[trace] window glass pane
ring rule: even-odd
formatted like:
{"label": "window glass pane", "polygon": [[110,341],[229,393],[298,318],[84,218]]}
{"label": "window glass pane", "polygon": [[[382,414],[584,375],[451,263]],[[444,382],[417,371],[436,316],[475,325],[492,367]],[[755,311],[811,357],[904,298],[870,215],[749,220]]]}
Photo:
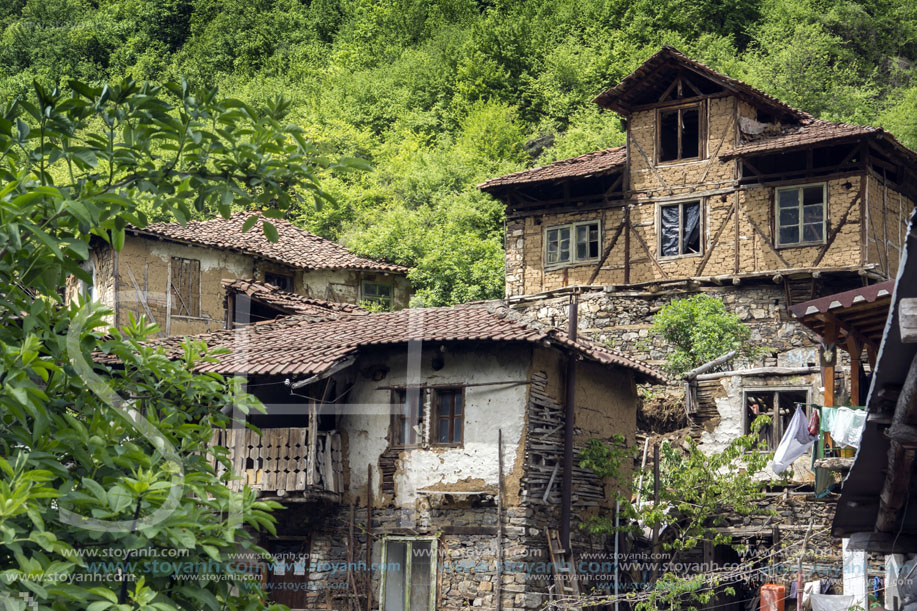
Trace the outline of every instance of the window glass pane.
{"label": "window glass pane", "polygon": [[588,250],[589,227],[585,225],[576,226],[576,259],[585,259],[589,258]]}
{"label": "window glass pane", "polygon": [[819,204],[823,203],[823,187],[821,185],[817,186],[807,187],[803,189],[803,205]]}
{"label": "window glass pane", "polygon": [[439,418],[438,437],[438,443],[449,443],[450,438],[449,429],[449,425],[451,420],[447,418]]}
{"label": "window glass pane", "polygon": [[599,257],[599,226],[597,223],[589,225],[589,258],[595,258]]}
{"label": "window glass pane", "polygon": [[806,205],[803,209],[803,217],[805,223],[819,223],[823,220],[822,216],[823,212],[823,207],[820,203],[815,205]]}
{"label": "window glass pane", "polygon": [[660,243],[661,252],[662,256],[674,256],[679,254],[679,205],[661,206],[661,219],[660,226],[661,230]]}
{"label": "window glass pane", "polygon": [[555,229],[551,229],[546,232],[547,251],[546,256],[546,263],[556,263],[558,259],[558,231]]}
{"label": "window glass pane", "polygon": [[799,221],[799,213],[798,208],[781,208],[779,212],[779,223],[781,227],[794,227],[798,225]]}
{"label": "window glass pane", "polygon": [[559,243],[559,247],[558,262],[568,262],[570,259],[570,227],[566,227],[558,229]]}
{"label": "window glass pane", "polygon": [[699,139],[700,135],[699,124],[699,110],[696,108],[682,109],[682,145],[681,158],[691,158],[698,157],[700,145]]}
{"label": "window glass pane", "polygon": [[411,591],[409,607],[410,611],[430,611],[430,595],[431,579],[432,547],[430,541],[412,541]]}
{"label": "window glass pane", "polygon": [[385,582],[385,611],[404,611],[406,585],[404,572],[406,568],[407,552],[406,542],[400,541],[387,541],[386,546],[386,563],[384,576]]}
{"label": "window glass pane", "polygon": [[452,404],[452,391],[444,390],[437,391],[438,403],[438,412],[441,417],[450,416],[450,411]]}
{"label": "window glass pane", "polygon": [[798,230],[798,226],[794,226],[790,227],[781,227],[779,232],[780,244],[790,244],[795,243],[799,241]]}
{"label": "window glass pane", "polygon": [[683,218],[684,228],[682,233],[683,237],[682,254],[700,253],[700,235],[699,230],[700,208],[700,202],[689,203],[683,204]]}
{"label": "window glass pane", "polygon": [[457,416],[453,422],[453,443],[462,443],[462,421],[461,416]]}
{"label": "window glass pane", "polygon": [[803,242],[820,242],[823,238],[823,224],[819,222],[816,224],[805,224],[803,227]]}
{"label": "window glass pane", "polygon": [[798,198],[799,192],[795,189],[790,190],[784,190],[778,191],[778,200],[780,208],[794,207],[798,206]]}
{"label": "window glass pane", "polygon": [[678,110],[670,111],[661,112],[659,122],[659,147],[660,145],[659,158],[660,161],[668,161],[678,159]]}
{"label": "window glass pane", "polygon": [[461,391],[454,391],[454,414],[458,415],[462,413],[462,395]]}

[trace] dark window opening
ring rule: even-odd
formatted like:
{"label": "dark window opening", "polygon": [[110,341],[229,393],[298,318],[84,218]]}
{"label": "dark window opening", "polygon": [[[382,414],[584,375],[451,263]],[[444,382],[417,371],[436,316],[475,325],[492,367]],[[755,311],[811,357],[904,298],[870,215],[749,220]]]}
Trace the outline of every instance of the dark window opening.
{"label": "dark window opening", "polygon": [[434,409],[436,427],[434,439],[436,445],[454,445],[463,443],[463,424],[464,420],[463,407],[463,389],[459,388],[436,389]]}
{"label": "dark window opening", "polygon": [[697,254],[701,253],[700,225],[701,201],[692,201],[660,206],[660,254],[664,257]]}
{"label": "dark window opening", "polygon": [[293,277],[289,275],[272,273],[265,273],[265,282],[285,291],[289,292],[293,292]]}
{"label": "dark window opening", "polygon": [[776,450],[795,412],[797,404],[805,406],[807,399],[807,390],[793,390],[771,391],[767,390],[753,391],[747,390],[745,394],[746,402],[745,434],[751,433],[754,421],[760,416],[765,415],[771,417],[771,422],[762,426],[758,433],[759,439],[765,443],[770,451]]}
{"label": "dark window opening", "polygon": [[683,108],[660,111],[658,119],[658,161],[663,162],[699,158],[701,149],[701,135],[700,106],[691,106]]}

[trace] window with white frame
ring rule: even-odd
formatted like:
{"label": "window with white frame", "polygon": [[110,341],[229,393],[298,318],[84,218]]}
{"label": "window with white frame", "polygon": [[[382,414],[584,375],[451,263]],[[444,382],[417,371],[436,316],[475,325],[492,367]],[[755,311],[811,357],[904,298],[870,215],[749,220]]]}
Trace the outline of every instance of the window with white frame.
{"label": "window with white frame", "polygon": [[700,254],[702,250],[701,241],[701,202],[697,200],[659,205],[659,252],[661,257],[671,257]]}
{"label": "window with white frame", "polygon": [[429,538],[389,537],[383,541],[383,558],[382,589],[380,599],[380,611],[433,611],[436,603],[437,540]]}
{"label": "window with white frame", "polygon": [[582,222],[550,227],[546,229],[545,236],[546,247],[545,266],[552,266],[592,261],[596,260],[601,256],[600,225],[598,221]]}
{"label": "window with white frame", "polygon": [[824,242],[825,236],[826,206],[826,183],[777,188],[775,192],[776,198],[777,246],[816,244]]}

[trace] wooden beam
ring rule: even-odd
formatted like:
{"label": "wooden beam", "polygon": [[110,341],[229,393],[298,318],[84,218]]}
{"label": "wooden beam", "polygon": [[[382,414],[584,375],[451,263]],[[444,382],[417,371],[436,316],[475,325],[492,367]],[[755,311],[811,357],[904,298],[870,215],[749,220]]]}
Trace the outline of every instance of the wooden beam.
{"label": "wooden beam", "polygon": [[711,257],[714,250],[719,243],[720,237],[732,216],[735,210],[735,205],[729,207],[729,209],[726,216],[719,228],[718,228],[708,246],[707,251],[698,266],[693,275],[696,277],[701,275],[708,262]]}
{"label": "wooden beam", "polygon": [[848,334],[846,342],[847,350],[850,356],[850,400],[851,404],[857,406],[862,404],[860,385],[860,369],[861,355],[863,347],[863,343],[855,334]]}
{"label": "wooden beam", "polygon": [[586,284],[591,286],[596,279],[602,267],[615,246],[625,226],[625,222],[623,219],[622,222],[618,225],[610,243],[604,252],[600,260],[596,265]]}
{"label": "wooden beam", "polygon": [[[831,313],[820,313],[814,316],[826,323],[826,329],[830,323],[832,329],[835,334],[835,340],[839,330],[843,330],[848,337],[856,340],[859,344],[860,349],[867,344],[875,344],[875,342],[867,337],[862,331]],[[845,349],[849,349],[850,345],[845,342]]]}
{"label": "wooden beam", "polygon": [[823,401],[823,405],[827,407],[833,407],[835,404],[835,387],[834,376],[837,357],[835,344],[837,332],[833,322],[826,322],[823,337],[825,344],[824,348],[820,352],[820,357],[824,391]]}
{"label": "wooden beam", "polygon": [[791,268],[792,266],[785,260],[777,249],[773,246],[772,241],[758,226],[748,213],[743,207],[739,206],[740,210],[744,213],[746,218],[749,222],[753,229],[770,249],[774,253],[784,266],[786,268]]}
{"label": "wooden beam", "polygon": [[815,259],[812,264],[812,267],[817,267],[833,243],[840,231],[847,222],[848,216],[859,200],[861,194],[858,194],[851,202],[839,221],[831,231],[825,243],[819,251]]}
{"label": "wooden beam", "polygon": [[648,246],[638,231],[631,228],[634,236],[643,249],[646,255],[659,271],[662,275],[664,279],[668,279],[668,275],[657,260],[652,254]]}
{"label": "wooden beam", "polygon": [[625,223],[624,238],[625,241],[624,246],[625,251],[624,256],[624,285],[630,284],[630,272],[631,260],[630,253],[631,249],[630,244],[630,235],[631,231],[630,224],[630,206],[626,206],[624,210],[624,225]]}

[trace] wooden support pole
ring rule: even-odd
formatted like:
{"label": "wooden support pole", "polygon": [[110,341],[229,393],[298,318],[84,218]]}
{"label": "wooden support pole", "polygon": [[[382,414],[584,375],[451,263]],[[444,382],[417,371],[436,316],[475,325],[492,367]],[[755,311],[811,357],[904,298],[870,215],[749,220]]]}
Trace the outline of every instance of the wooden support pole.
{"label": "wooden support pole", "polygon": [[855,336],[848,335],[846,342],[850,358],[850,404],[857,406],[863,404],[861,397],[860,378],[861,356],[863,345]]}
{"label": "wooden support pole", "polygon": [[837,355],[835,343],[837,332],[835,326],[831,321],[825,324],[822,336],[825,343],[820,356],[824,391],[823,406],[832,407],[835,405],[835,382],[834,380]]}
{"label": "wooden support pole", "polygon": [[365,560],[365,586],[366,598],[365,611],[372,611],[372,572],[371,568],[372,564],[372,497],[372,464],[370,463],[367,470],[366,497],[366,537]]}
{"label": "wooden support pole", "polygon": [[630,264],[631,258],[630,254],[631,250],[630,241],[630,207],[625,205],[624,212],[624,251],[624,284],[630,284]]}
{"label": "wooden support pole", "polygon": [[497,503],[497,537],[497,556],[496,581],[494,589],[496,600],[496,607],[497,611],[502,611],[503,607],[502,594],[502,587],[504,556],[504,535],[503,512],[503,456],[502,429],[498,429],[498,473],[497,484],[498,488]]}

